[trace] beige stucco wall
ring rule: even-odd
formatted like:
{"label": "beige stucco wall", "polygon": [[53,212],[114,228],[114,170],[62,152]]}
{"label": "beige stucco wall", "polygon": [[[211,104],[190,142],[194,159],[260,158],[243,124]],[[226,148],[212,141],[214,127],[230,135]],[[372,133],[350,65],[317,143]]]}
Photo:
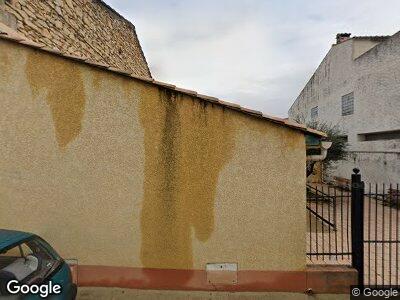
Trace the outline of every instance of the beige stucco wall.
{"label": "beige stucco wall", "polygon": [[0,45],[0,166],[0,227],[31,231],[43,236],[66,258],[78,258],[80,264],[193,269],[204,269],[207,262],[236,262],[241,270],[300,270],[305,268],[305,141],[302,133],[247,115],[149,84],[16,44],[1,40]]}

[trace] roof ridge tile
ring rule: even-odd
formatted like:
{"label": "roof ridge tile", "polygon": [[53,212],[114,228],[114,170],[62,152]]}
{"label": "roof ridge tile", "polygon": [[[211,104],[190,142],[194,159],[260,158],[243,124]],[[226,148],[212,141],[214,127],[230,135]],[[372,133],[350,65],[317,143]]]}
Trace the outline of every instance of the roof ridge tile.
{"label": "roof ridge tile", "polygon": [[153,83],[159,85],[173,89],[176,89],[176,86],[175,85],[163,82],[162,81],[154,80]]}
{"label": "roof ridge tile", "polygon": [[130,77],[138,80],[145,81],[150,83],[154,83],[156,81],[152,78],[149,78],[140,76],[133,73],[132,74],[131,72]]}
{"label": "roof ridge tile", "polygon": [[86,59],[85,58],[84,62],[93,66],[102,68],[107,69],[111,68],[110,67],[110,65],[103,63],[97,61],[90,58]]}
{"label": "roof ridge tile", "polygon": [[206,95],[201,94],[197,94],[197,98],[198,97],[202,99],[210,102],[217,103],[219,102],[219,99],[216,97],[214,97]]}
{"label": "roof ridge tile", "polygon": [[132,74],[131,71],[125,70],[112,66],[108,67],[107,70],[123,75],[128,76],[130,76]]}
{"label": "roof ridge tile", "polygon": [[263,115],[264,114],[260,111],[255,110],[244,107],[242,107],[241,110],[250,114],[251,114],[255,115],[260,116],[262,117]]}
{"label": "roof ridge tile", "polygon": [[175,86],[174,90],[190,95],[195,96],[197,96],[197,92],[192,90],[182,88],[176,87]]}
{"label": "roof ridge tile", "polygon": [[25,45],[30,46],[37,48],[44,48],[45,46],[44,44],[38,43],[31,40],[25,39],[26,40],[21,40],[20,43]]}
{"label": "roof ridge tile", "polygon": [[62,56],[68,59],[70,59],[85,63],[87,62],[88,58],[74,55],[74,54],[67,53],[63,53]]}
{"label": "roof ridge tile", "polygon": [[59,50],[56,48],[51,48],[47,46],[43,46],[45,47],[40,47],[40,49],[45,51],[48,52],[61,56],[63,56],[63,53]]}
{"label": "roof ridge tile", "polygon": [[241,110],[242,107],[238,104],[229,102],[224,100],[219,99],[218,102],[219,103],[224,106],[230,107],[235,109],[237,110]]}

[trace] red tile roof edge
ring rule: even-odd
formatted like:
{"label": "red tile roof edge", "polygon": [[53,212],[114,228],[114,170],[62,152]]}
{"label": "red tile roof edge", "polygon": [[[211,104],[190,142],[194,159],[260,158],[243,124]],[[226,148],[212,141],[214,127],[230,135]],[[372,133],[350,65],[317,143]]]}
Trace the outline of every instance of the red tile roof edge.
{"label": "red tile roof edge", "polygon": [[97,62],[86,58],[68,54],[64,54],[57,49],[53,49],[34,42],[28,39],[22,39],[11,32],[11,33],[0,31],[0,39],[11,41],[20,44],[56,55],[83,63],[95,67],[125,76],[150,83],[164,88],[173,90],[212,103],[226,107],[254,117],[260,118],[281,125],[310,134],[322,137],[326,137],[325,133],[309,128],[302,124],[297,123],[293,121],[263,114],[262,112],[242,107],[237,104],[221,100],[215,97],[199,94],[197,92],[177,87],[174,85],[152,79],[146,78],[131,74],[129,71],[123,70]]}

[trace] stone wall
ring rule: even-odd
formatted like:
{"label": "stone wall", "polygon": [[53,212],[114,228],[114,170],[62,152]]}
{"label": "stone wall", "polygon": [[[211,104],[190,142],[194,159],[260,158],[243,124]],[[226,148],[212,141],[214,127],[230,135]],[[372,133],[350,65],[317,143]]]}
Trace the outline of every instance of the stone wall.
{"label": "stone wall", "polygon": [[131,71],[136,75],[146,77],[151,77],[150,72],[135,31],[135,27],[102,1],[96,0],[28,0],[0,0],[0,22],[5,23],[30,39],[34,41],[59,50],[64,53],[87,57],[99,62]]}

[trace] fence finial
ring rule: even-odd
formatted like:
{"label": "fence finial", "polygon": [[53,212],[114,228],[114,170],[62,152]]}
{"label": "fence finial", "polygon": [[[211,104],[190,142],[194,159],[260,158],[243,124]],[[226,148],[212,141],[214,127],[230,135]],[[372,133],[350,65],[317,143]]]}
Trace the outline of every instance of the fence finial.
{"label": "fence finial", "polygon": [[360,170],[358,168],[354,168],[353,171],[355,174],[359,174]]}

